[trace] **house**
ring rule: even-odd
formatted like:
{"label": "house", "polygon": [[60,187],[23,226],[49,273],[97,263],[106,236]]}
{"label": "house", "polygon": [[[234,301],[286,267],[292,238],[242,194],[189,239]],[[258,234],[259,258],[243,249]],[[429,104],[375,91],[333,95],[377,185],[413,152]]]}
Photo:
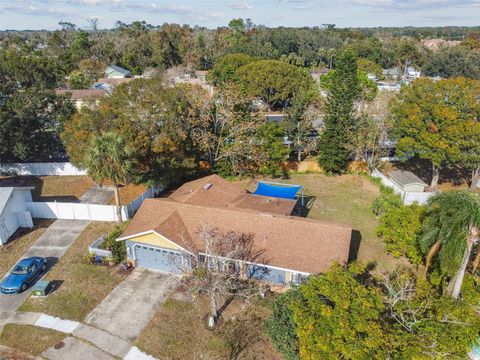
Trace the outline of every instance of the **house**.
{"label": "house", "polygon": [[383,77],[387,80],[397,81],[400,80],[400,79],[402,75],[401,71],[398,67],[394,67],[394,68],[387,69],[383,69],[382,72]]}
{"label": "house", "polygon": [[31,190],[35,187],[0,187],[0,245],[5,244],[13,233],[20,227],[25,227],[29,228],[33,227],[32,217],[27,208],[26,202],[32,202]]}
{"label": "house", "polygon": [[[150,268],[171,273],[182,273],[191,261],[192,248],[197,252],[204,251],[201,236],[202,229],[206,226],[213,228],[224,233],[232,231],[239,234],[248,234],[252,236],[254,250],[263,252],[263,263],[252,263],[235,260],[235,268],[245,274],[255,274],[259,268],[263,270],[262,280],[281,285],[301,283],[308,275],[326,271],[333,262],[346,263],[349,257],[352,229],[347,226],[286,215],[293,210],[295,201],[247,193],[217,176],[214,175],[185,184],[167,198],[159,199],[146,199],[137,213],[117,241],[126,241],[128,260],[136,266]],[[233,260],[225,259],[227,264]]]}
{"label": "house", "polygon": [[428,185],[416,175],[409,171],[400,170],[396,170],[389,173],[390,180],[394,182],[400,189],[406,192],[424,192]]}
{"label": "house", "polygon": [[119,78],[127,78],[131,76],[131,72],[130,71],[120,67],[112,64],[113,65],[108,66],[106,70],[105,71],[105,76],[108,78],[118,79]]}
{"label": "house", "polygon": [[63,89],[57,89],[56,92],[57,95],[67,95],[79,111],[80,109],[91,101],[97,104],[101,98],[107,95],[109,93],[103,89],[83,89],[79,90]]}

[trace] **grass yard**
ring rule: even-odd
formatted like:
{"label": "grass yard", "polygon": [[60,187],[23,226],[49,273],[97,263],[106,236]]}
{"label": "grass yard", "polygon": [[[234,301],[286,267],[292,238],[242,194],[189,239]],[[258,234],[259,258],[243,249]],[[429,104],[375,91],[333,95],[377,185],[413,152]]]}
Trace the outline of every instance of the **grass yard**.
{"label": "grass yard", "polygon": [[[321,174],[291,174],[290,179],[284,180],[275,179],[274,181],[303,185],[305,189],[305,197],[310,199],[310,208],[307,217],[315,219],[345,224],[358,231],[361,238],[358,253],[358,260],[368,262],[374,260],[377,264],[376,272],[381,273],[388,270],[392,270],[400,265],[408,267],[408,262],[401,259],[396,259],[386,253],[383,241],[376,236],[375,232],[378,222],[371,209],[372,202],[379,194],[379,188],[373,184],[364,176],[353,174],[338,176],[328,176]],[[254,181],[242,180],[242,184],[251,191],[255,190],[256,185]]]}
{"label": "grass yard", "polygon": [[[12,348],[17,349],[29,355],[39,355],[47,349],[63,340],[66,336],[66,334],[49,329],[42,328],[29,325],[22,325],[6,324],[0,336],[0,344]],[[21,357],[12,357],[10,358],[23,358]]]}
{"label": "grass yard", "polygon": [[61,282],[60,287],[46,298],[28,298],[19,310],[24,311],[42,312],[50,315],[72,320],[82,321],[90,311],[94,309],[126,276],[116,267],[109,268],[92,264],[87,257],[89,244],[110,230],[116,224],[110,223],[97,222],[89,225],[61,259],[46,275],[46,279]]}
{"label": "grass yard", "polygon": [[39,238],[52,222],[51,220],[39,220],[34,220],[34,226],[32,229],[24,228],[19,228],[10,239],[8,243],[0,247],[0,278],[4,276],[9,269],[16,263],[30,246]]}
{"label": "grass yard", "polygon": [[[122,205],[126,205],[130,203],[135,200],[143,194],[147,189],[148,188],[143,185],[129,184],[119,188],[120,200],[120,201]],[[113,195],[109,202],[110,205],[115,205],[115,199]]]}
{"label": "grass yard", "polygon": [[241,312],[242,304],[235,300],[227,307],[217,328],[213,331],[207,328],[206,319],[209,312],[209,303],[206,296],[199,296],[191,301],[182,301],[173,296],[164,303],[137,339],[135,344],[141,349],[161,360],[200,359],[260,359],[273,360],[282,358],[274,349],[269,339],[263,330],[263,321],[271,314],[267,303],[249,305]]}
{"label": "grass yard", "polygon": [[0,178],[0,186],[33,186],[36,188],[32,192],[33,201],[58,201],[69,202],[78,201],[79,197],[94,185],[93,181],[87,176],[15,176]]}

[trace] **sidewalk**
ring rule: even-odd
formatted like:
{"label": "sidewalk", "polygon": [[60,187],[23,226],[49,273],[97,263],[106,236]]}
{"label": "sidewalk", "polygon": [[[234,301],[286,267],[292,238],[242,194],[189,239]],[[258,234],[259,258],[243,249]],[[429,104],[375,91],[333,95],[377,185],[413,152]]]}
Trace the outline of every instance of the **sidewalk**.
{"label": "sidewalk", "polygon": [[155,358],[149,355],[144,353],[136,347],[131,345],[126,341],[115,335],[109,333],[96,327],[75,321],[67,320],[40,313],[24,312],[17,312],[9,318],[8,323],[23,325],[31,325],[55,330],[70,335],[63,341],[64,345],[57,349],[54,347],[47,349],[41,356],[51,360],[72,359],[72,354],[75,354],[76,358],[83,359],[108,359],[121,358],[127,360],[155,360]]}

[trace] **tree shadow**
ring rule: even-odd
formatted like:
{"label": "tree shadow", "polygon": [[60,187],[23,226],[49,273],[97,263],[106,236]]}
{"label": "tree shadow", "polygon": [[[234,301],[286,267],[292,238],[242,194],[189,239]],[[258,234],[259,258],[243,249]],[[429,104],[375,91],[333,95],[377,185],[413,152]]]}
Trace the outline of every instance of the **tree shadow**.
{"label": "tree shadow", "polygon": [[349,253],[348,262],[353,262],[357,260],[361,242],[362,238],[361,234],[359,230],[352,230]]}
{"label": "tree shadow", "polygon": [[[396,169],[408,171],[412,172],[428,184],[430,184],[432,179],[432,166],[430,161],[415,157],[403,162],[394,162],[393,164]],[[469,172],[464,169],[454,168],[442,168],[440,172],[439,184],[449,183],[455,186],[461,185],[470,181],[470,176]]]}
{"label": "tree shadow", "polygon": [[44,183],[42,178],[38,176],[33,176],[29,175],[27,176],[13,176],[0,179],[0,187],[35,187],[31,192],[32,196],[32,200],[38,202],[63,202],[78,203],[80,202],[79,198],[73,195],[46,196],[41,196],[43,189]]}

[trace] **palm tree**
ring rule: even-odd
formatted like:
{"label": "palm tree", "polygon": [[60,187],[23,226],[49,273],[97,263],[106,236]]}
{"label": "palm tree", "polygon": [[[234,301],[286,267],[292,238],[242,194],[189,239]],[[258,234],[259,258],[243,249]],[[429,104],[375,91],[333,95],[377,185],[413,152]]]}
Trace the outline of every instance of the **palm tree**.
{"label": "palm tree", "polygon": [[88,175],[97,183],[101,185],[106,180],[113,182],[117,214],[117,220],[122,223],[122,218],[118,185],[131,180],[133,171],[134,163],[132,152],[125,142],[122,136],[117,133],[111,131],[98,136],[92,139],[91,146],[87,154],[86,165]]}
{"label": "palm tree", "polygon": [[454,275],[449,284],[448,291],[455,299],[459,297],[462,283],[471,255],[473,247],[480,241],[480,195],[467,191],[448,191],[439,194],[429,200],[428,211],[423,226],[420,244],[424,252],[428,252],[426,258],[426,274],[433,258],[438,255],[440,269],[447,274]]}

